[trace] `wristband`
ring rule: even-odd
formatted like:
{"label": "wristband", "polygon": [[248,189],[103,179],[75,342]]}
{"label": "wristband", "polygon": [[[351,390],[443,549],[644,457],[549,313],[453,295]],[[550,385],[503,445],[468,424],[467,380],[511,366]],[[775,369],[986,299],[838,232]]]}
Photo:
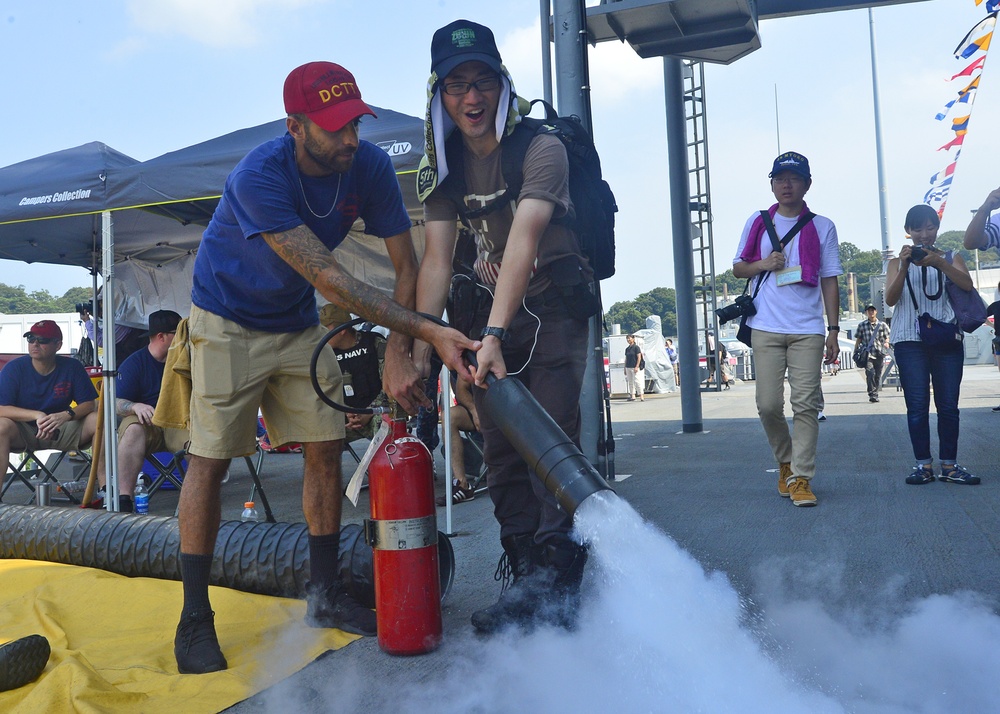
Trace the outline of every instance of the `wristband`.
{"label": "wristband", "polygon": [[840,325],[831,325],[825,330],[828,332],[840,332]]}
{"label": "wristband", "polygon": [[65,411],[69,414],[70,418],[70,421],[75,420],[76,415],[75,411],[71,408],[67,408]]}

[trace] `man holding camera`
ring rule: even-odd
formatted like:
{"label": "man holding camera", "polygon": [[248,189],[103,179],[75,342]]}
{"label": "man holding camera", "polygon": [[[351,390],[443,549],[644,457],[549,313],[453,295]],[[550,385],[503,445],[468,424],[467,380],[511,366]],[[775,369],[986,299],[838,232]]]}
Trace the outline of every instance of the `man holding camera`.
{"label": "man holding camera", "polygon": [[[747,324],[753,331],[753,347],[756,366],[756,398],[759,415],[779,469],[778,493],[797,506],[814,506],[817,502],[810,483],[814,475],[819,411],[821,400],[821,362],[832,363],[839,351],[838,339],[839,293],[837,278],[843,271],[839,259],[839,245],[836,228],[829,219],[811,213],[803,199],[812,184],[808,160],[800,154],[788,151],[775,159],[769,176],[771,189],[778,202],[767,210],[752,215],[745,225],[732,270],[737,278],[753,278],[755,314],[748,316]],[[787,371],[793,414],[793,428],[790,432],[784,412],[784,379]],[[824,308],[829,326],[824,326]]]}

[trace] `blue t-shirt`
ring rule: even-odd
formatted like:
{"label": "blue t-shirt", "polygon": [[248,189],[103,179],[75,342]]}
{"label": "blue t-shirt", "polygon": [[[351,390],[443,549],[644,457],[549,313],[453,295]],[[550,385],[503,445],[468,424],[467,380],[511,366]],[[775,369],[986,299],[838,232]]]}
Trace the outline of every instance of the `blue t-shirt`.
{"label": "blue t-shirt", "polygon": [[259,234],[285,232],[305,223],[331,251],[341,243],[358,217],[365,219],[365,232],[384,239],[407,231],[411,225],[389,155],[369,142],[361,140],[350,171],[319,178],[300,175],[296,164],[294,139],[288,134],[254,148],[229,175],[219,204],[205,232],[195,262],[192,301],[197,306],[249,328],[273,332],[294,332],[318,324],[314,288],[268,246]]}
{"label": "blue t-shirt", "polygon": [[116,398],[149,405],[155,407],[159,396],[165,366],[165,362],[159,362],[150,353],[148,348],[143,348],[129,356],[122,364],[118,371]]}
{"label": "blue t-shirt", "polygon": [[48,375],[40,375],[34,368],[30,356],[20,357],[8,363],[0,372],[0,405],[36,410],[51,414],[67,410],[73,401],[80,404],[97,399],[97,393],[82,364],[78,361],[69,357],[57,355],[55,369]]}

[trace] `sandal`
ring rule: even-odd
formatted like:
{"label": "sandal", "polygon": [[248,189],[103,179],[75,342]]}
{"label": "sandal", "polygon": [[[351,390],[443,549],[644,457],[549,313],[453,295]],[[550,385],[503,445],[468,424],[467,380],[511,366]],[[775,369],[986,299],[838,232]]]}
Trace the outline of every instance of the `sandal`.
{"label": "sandal", "polygon": [[905,483],[913,485],[920,485],[929,483],[935,480],[931,464],[919,464],[913,468],[910,475],[906,476]]}
{"label": "sandal", "polygon": [[980,484],[980,478],[970,473],[965,469],[957,464],[953,464],[947,467],[942,466],[942,472],[939,480],[955,483],[970,485],[976,485]]}

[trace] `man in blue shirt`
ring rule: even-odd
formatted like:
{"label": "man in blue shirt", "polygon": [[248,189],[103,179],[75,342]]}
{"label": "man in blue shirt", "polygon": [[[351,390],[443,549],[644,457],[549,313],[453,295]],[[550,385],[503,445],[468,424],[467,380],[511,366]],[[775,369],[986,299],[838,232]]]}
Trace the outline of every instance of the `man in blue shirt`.
{"label": "man in blue shirt", "polygon": [[[119,512],[132,512],[134,491],[138,476],[147,454],[165,450],[173,452],[183,448],[188,439],[188,432],[176,429],[164,429],[152,423],[153,414],[159,397],[166,358],[181,318],[179,314],[170,310],[160,310],[149,314],[148,345],[129,356],[119,367],[116,385],[116,414],[119,420],[118,431],[118,462]],[[103,454],[97,470],[101,488],[106,486],[106,470]]]}
{"label": "man in blue shirt", "polygon": [[[179,507],[184,604],[175,640],[175,656],[181,673],[204,673],[228,667],[216,635],[207,589],[220,517],[220,487],[230,459],[255,451],[257,409],[262,411],[272,445],[298,441],[304,448],[303,507],[309,533],[310,585],[306,623],[369,636],[376,634],[376,616],[342,589],[337,574],[342,491],[340,466],[345,427],[343,415],[324,406],[313,391],[309,374],[312,351],[326,333],[319,324],[314,291],[352,312],[389,329],[383,387],[408,413],[430,404],[410,355],[413,337],[432,343],[446,364],[470,378],[462,353],[482,345],[414,313],[417,267],[408,218],[390,159],[384,151],[358,137],[360,118],[374,113],[363,101],[353,75],[340,65],[314,61],[293,70],[283,85],[288,134],[251,150],[228,177],[221,200],[204,235],[195,263],[191,313],[188,326],[192,389],[190,462]],[[397,276],[393,299],[344,272],[332,253],[360,217],[367,233],[383,238]],[[322,350],[316,375],[326,391],[341,389],[341,376],[333,350]]]}
{"label": "man in blue shirt", "polygon": [[0,462],[6,471],[11,451],[50,449],[65,451],[83,449],[90,444],[96,429],[97,414],[95,410],[97,393],[82,364],[77,360],[56,354],[62,345],[62,331],[53,320],[43,320],[34,324],[24,336],[28,343],[28,355],[11,361],[0,372]]}

